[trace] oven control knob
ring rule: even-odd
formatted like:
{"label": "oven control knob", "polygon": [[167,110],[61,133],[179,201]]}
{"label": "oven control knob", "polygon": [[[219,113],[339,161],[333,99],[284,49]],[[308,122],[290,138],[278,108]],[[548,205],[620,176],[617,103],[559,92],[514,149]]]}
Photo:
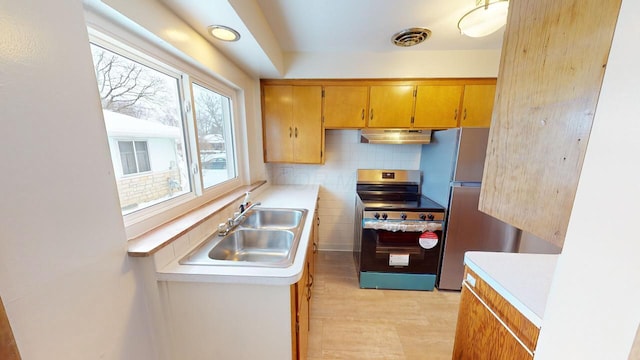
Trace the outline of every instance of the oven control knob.
{"label": "oven control knob", "polygon": [[434,215],[430,213],[430,214],[427,215],[427,218],[430,220],[434,220]]}
{"label": "oven control knob", "polygon": [[401,216],[402,220],[406,220],[407,219],[407,215],[406,213],[402,213]]}
{"label": "oven control knob", "polygon": [[375,219],[379,219],[380,218],[380,214],[379,213],[375,213],[374,216]]}
{"label": "oven control knob", "polygon": [[388,215],[385,213],[382,214],[382,219],[385,220],[388,218]]}
{"label": "oven control knob", "polygon": [[423,213],[419,214],[419,216],[420,220],[424,220],[422,221],[426,220],[427,216]]}

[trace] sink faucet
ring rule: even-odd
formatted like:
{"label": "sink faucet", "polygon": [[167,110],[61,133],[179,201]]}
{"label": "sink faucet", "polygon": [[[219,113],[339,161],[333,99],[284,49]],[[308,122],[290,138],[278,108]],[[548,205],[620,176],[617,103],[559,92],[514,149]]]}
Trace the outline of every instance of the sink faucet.
{"label": "sink faucet", "polygon": [[226,223],[221,223],[218,227],[218,236],[225,236],[237,226],[241,221],[244,217],[247,212],[257,206],[262,204],[258,201],[257,203],[253,203],[241,212],[236,214],[234,218],[229,218]]}

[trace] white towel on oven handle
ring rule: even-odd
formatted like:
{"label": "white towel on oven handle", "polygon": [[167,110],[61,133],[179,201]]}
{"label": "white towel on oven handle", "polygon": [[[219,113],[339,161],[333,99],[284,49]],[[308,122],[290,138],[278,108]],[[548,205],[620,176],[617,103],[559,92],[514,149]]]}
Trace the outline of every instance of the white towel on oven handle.
{"label": "white towel on oven handle", "polygon": [[442,230],[442,223],[438,222],[426,222],[404,221],[398,221],[370,220],[363,220],[363,228],[368,229],[383,230],[395,232],[399,231],[408,232],[416,232],[435,231]]}

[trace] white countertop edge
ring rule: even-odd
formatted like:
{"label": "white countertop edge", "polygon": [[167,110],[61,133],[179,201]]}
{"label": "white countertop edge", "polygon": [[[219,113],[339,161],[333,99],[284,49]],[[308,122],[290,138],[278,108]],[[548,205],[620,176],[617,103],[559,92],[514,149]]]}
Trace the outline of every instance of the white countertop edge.
{"label": "white countertop edge", "polygon": [[540,328],[542,324],[542,318],[528,307],[522,301],[516,297],[507,289],[494,279],[494,275],[488,274],[465,253],[464,263],[490,286],[503,297],[537,327]]}
{"label": "white countertop edge", "polygon": [[[311,237],[311,231],[315,220],[314,209],[319,190],[319,185],[279,185],[269,187],[255,198],[254,202],[261,202],[260,207],[300,208],[308,210],[302,234],[295,255],[294,262],[290,267],[282,268],[239,266],[191,265],[182,265],[178,263],[180,259],[199,244],[193,246],[181,254],[156,273],[156,280],[163,281],[198,282],[219,283],[252,284],[269,285],[292,285],[301,279],[306,261],[306,253]],[[304,191],[304,196],[300,196],[300,191]]]}

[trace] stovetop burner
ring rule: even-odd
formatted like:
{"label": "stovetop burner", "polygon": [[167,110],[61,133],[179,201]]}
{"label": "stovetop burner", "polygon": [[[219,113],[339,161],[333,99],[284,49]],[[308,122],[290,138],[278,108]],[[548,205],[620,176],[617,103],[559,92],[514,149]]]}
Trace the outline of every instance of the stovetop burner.
{"label": "stovetop burner", "polygon": [[421,212],[444,212],[444,207],[425,196],[420,195],[418,200],[397,201],[380,199],[368,200],[360,196],[365,210],[369,211],[378,210],[408,211]]}
{"label": "stovetop burner", "polygon": [[417,212],[444,213],[444,207],[420,193],[420,186],[421,172],[418,170],[378,170],[362,169],[358,171],[358,180],[356,188],[358,196],[362,202],[365,211],[372,211],[379,210],[403,212]]}

